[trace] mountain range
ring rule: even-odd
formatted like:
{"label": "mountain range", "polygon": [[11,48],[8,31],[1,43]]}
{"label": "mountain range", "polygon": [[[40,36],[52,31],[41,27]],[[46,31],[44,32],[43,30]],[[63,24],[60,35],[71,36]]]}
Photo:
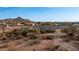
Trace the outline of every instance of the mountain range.
{"label": "mountain range", "polygon": [[0,20],[0,23],[7,23],[5,24],[9,23],[7,24],[12,23],[31,23],[32,21],[28,19],[25,19],[21,17],[16,17],[18,18],[12,18],[4,19]]}

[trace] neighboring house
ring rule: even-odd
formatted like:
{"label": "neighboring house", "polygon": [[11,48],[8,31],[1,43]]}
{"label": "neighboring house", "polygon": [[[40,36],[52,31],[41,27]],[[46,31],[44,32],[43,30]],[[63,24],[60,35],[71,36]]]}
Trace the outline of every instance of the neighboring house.
{"label": "neighboring house", "polygon": [[64,26],[60,25],[62,26],[58,25],[57,26],[49,25],[45,25],[47,26],[43,25],[45,26],[33,26],[33,29],[42,30],[52,30],[61,29],[62,30],[66,28],[69,28],[69,26]]}
{"label": "neighboring house", "polygon": [[74,24],[71,26],[78,28],[79,28],[79,24]]}
{"label": "neighboring house", "polygon": [[30,23],[26,23],[23,25],[28,26],[32,26],[34,24]]}
{"label": "neighboring house", "polygon": [[18,26],[21,26],[25,24],[17,23]]}

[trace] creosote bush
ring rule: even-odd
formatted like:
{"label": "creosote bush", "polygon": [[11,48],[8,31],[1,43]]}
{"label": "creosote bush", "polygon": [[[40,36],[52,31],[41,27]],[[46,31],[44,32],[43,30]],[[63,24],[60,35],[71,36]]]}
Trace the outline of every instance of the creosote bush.
{"label": "creosote bush", "polygon": [[54,33],[56,31],[54,30],[40,30],[41,33]]}
{"label": "creosote bush", "polygon": [[77,35],[73,36],[73,40],[79,41],[79,34],[75,34]]}
{"label": "creosote bush", "polygon": [[51,40],[53,39],[53,36],[47,36],[46,39]]}
{"label": "creosote bush", "polygon": [[61,30],[61,32],[68,33],[69,32],[68,29],[65,29]]}
{"label": "creosote bush", "polygon": [[29,33],[40,34],[40,30],[35,30],[31,29],[33,30],[28,30]]}
{"label": "creosote bush", "polygon": [[38,38],[34,35],[30,35],[30,37],[29,35],[30,39],[36,39]]}
{"label": "creosote bush", "polygon": [[54,50],[58,49],[60,46],[61,45],[58,45],[54,47]]}
{"label": "creosote bush", "polygon": [[24,37],[27,37],[27,32],[29,31],[26,30],[20,29],[16,29],[10,32],[6,32],[6,36],[10,39],[12,40],[21,39]]}
{"label": "creosote bush", "polygon": [[64,39],[65,42],[68,42],[72,39],[65,38],[67,39]]}
{"label": "creosote bush", "polygon": [[74,36],[74,34],[72,33],[66,33],[70,36]]}
{"label": "creosote bush", "polygon": [[29,46],[30,46],[40,43],[38,40],[34,40],[30,42],[29,41]]}
{"label": "creosote bush", "polygon": [[20,30],[20,34],[25,37],[27,37],[28,30],[26,29],[28,28],[21,28]]}

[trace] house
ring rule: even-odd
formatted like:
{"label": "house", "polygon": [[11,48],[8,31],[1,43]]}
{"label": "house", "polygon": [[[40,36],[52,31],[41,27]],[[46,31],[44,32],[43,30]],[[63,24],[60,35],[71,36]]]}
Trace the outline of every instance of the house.
{"label": "house", "polygon": [[79,28],[79,24],[74,24],[71,26],[78,28]]}
{"label": "house", "polygon": [[40,25],[42,26],[33,26],[33,29],[40,30],[52,30],[61,29],[62,30],[66,28],[69,28],[69,26],[57,25],[42,25],[44,26]]}
{"label": "house", "polygon": [[17,23],[17,26],[21,26],[25,24]]}

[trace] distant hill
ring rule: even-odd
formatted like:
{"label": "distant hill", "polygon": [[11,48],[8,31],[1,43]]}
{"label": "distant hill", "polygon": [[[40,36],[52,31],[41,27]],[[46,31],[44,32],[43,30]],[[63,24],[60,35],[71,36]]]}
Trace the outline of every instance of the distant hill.
{"label": "distant hill", "polygon": [[2,22],[7,24],[11,24],[22,23],[29,23],[33,22],[28,19],[25,19],[21,17],[16,17],[18,18],[12,18],[14,19],[10,18],[1,20],[0,21],[1,24]]}

